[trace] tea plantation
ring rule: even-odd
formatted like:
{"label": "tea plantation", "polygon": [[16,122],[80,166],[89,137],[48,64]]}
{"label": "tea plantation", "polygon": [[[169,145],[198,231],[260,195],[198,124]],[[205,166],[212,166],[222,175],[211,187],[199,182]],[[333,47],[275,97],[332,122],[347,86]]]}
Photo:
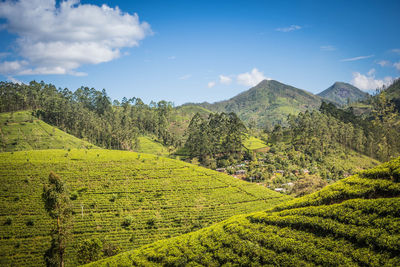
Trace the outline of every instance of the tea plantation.
{"label": "tea plantation", "polygon": [[0,151],[14,151],[38,149],[69,148],[79,148],[96,147],[87,142],[66,133],[32,116],[30,111],[19,111],[17,112],[0,113]]}
{"label": "tea plantation", "polygon": [[168,148],[164,146],[163,145],[152,138],[147,136],[140,136],[139,138],[138,136],[139,147],[134,151],[141,153],[145,153],[157,155],[162,156],[167,156],[169,155]]}
{"label": "tea plantation", "polygon": [[284,203],[266,211],[236,216],[207,228],[178,237],[161,241],[93,263],[93,266],[125,266],[129,265],[150,266],[222,266],[260,266],[264,265],[283,266],[400,266],[400,157],[387,163],[342,180],[313,194]]}
{"label": "tea plantation", "polygon": [[114,151],[98,149],[88,150],[81,149],[63,150],[12,151],[0,153],[0,266],[33,266],[44,265],[43,254],[50,245],[50,231],[53,223],[45,210],[41,197],[41,193],[51,171],[55,172],[64,180],[69,191],[74,213],[73,218],[73,237],[66,250],[66,265],[77,265],[77,247],[84,239],[97,238],[103,242],[120,247],[121,251],[131,250],[152,242],[190,232],[223,220],[238,214],[268,209],[290,198],[255,184],[244,182],[224,174],[179,161],[146,154],[123,151]]}

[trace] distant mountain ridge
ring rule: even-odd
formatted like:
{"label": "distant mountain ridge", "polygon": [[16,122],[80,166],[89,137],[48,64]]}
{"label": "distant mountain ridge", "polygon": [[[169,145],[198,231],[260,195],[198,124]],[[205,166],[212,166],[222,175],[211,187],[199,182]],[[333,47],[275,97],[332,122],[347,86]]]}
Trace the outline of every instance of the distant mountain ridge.
{"label": "distant mountain ridge", "polygon": [[332,86],[323,91],[318,94],[317,95],[324,98],[329,100],[337,104],[342,106],[353,102],[357,102],[361,100],[363,100],[369,97],[368,93],[362,91],[356,87],[350,84],[342,82],[335,82]]}
{"label": "distant mountain ridge", "polygon": [[211,104],[207,102],[196,104],[184,104],[187,105],[198,105],[214,112],[234,112],[244,121],[248,124],[260,127],[271,126],[275,124],[284,122],[289,114],[296,114],[300,112],[319,108],[323,99],[304,90],[272,80],[263,80],[262,82],[246,91],[239,94],[229,99]]}

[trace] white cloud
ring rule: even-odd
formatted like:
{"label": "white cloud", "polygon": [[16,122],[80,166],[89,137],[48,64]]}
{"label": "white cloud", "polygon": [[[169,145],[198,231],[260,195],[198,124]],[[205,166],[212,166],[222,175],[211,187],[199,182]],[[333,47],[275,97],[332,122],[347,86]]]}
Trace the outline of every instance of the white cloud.
{"label": "white cloud", "polygon": [[400,61],[393,64],[393,65],[396,69],[400,71]]}
{"label": "white cloud", "polygon": [[232,81],[232,79],[230,77],[222,75],[219,75],[219,81],[221,84],[225,84],[227,85],[231,83]]}
{"label": "white cloud", "polygon": [[260,82],[265,79],[270,79],[266,77],[265,77],[263,73],[258,70],[257,68],[253,68],[251,72],[248,72],[240,74],[237,77],[237,82],[242,85],[249,86],[254,86],[258,84]]}
{"label": "white cloud", "polygon": [[390,62],[385,60],[382,60],[376,63],[378,64],[382,67],[391,65],[390,64]]}
{"label": "white cloud", "polygon": [[185,74],[187,75],[184,75],[178,78],[181,80],[185,80],[188,79],[193,75],[189,74]]}
{"label": "white cloud", "polygon": [[208,88],[211,88],[215,86],[216,84],[216,82],[212,81],[211,81],[207,84]]}
{"label": "white cloud", "polygon": [[296,25],[291,25],[288,27],[279,28],[275,29],[276,31],[285,32],[289,32],[302,29],[302,26]]}
{"label": "white cloud", "polygon": [[22,85],[23,83],[23,82],[17,79],[14,79],[16,78],[9,76],[11,77],[7,77],[7,80],[11,81],[10,82]]}
{"label": "white cloud", "polygon": [[0,73],[3,74],[11,74],[19,72],[29,63],[26,61],[21,61],[17,60],[15,61],[5,61],[0,63]]}
{"label": "white cloud", "polygon": [[393,80],[393,78],[388,76],[381,80],[379,79],[375,79],[374,72],[376,71],[373,69],[369,71],[367,75],[364,75],[358,72],[354,72],[353,74],[353,78],[351,81],[352,84],[362,90],[366,90],[366,91],[370,90],[374,90],[383,87],[383,85],[387,86],[391,84]]}
{"label": "white cloud", "polygon": [[128,47],[139,46],[139,41],[152,33],[150,25],[145,22],[140,22],[137,14],[129,14],[121,11],[118,7],[112,8],[105,5],[99,6],[88,4],[80,4],[78,0],[70,0],[60,3],[57,8],[55,0],[27,0],[13,1],[0,2],[0,18],[4,18],[7,22],[3,26],[11,33],[18,35],[16,42],[18,54],[30,65],[13,74],[61,74],[82,75],[83,73],[74,70],[85,64],[97,64],[110,61],[121,56],[121,49]]}
{"label": "white cloud", "polygon": [[169,56],[168,59],[171,60],[175,60],[176,58],[176,56]]}
{"label": "white cloud", "polygon": [[350,58],[339,60],[343,62],[356,61],[369,58],[373,57],[375,55],[370,55],[366,56],[362,56]]}
{"label": "white cloud", "polygon": [[320,46],[320,50],[323,51],[333,51],[337,50],[336,47],[335,47],[331,45],[326,45],[324,46]]}

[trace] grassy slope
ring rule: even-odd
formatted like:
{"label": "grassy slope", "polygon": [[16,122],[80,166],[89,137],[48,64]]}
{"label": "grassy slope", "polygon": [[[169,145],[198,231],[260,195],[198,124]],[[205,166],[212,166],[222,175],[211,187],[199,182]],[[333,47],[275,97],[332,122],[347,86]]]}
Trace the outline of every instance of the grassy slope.
{"label": "grassy slope", "polygon": [[188,265],[193,266],[202,265],[213,266],[228,265],[257,266],[261,265],[290,266],[400,266],[400,157],[390,162],[342,180],[313,194],[284,203],[266,211],[236,216],[215,225],[190,234],[162,241],[94,263],[95,266],[134,265],[148,266],[167,265]]}
{"label": "grassy slope", "polygon": [[328,161],[330,166],[335,167],[333,166],[339,167],[345,170],[351,170],[354,172],[353,173],[374,167],[379,164],[380,164],[380,162],[372,158],[354,151],[350,150],[345,153],[347,154],[342,153],[334,154],[330,155],[325,158],[326,163]]}
{"label": "grassy slope", "polygon": [[8,113],[0,113],[0,151],[14,151],[38,149],[78,148],[95,147],[87,142],[66,133],[32,116],[30,111],[18,111],[20,112]]}
{"label": "grassy slope", "polygon": [[[71,192],[75,192],[78,196],[76,200],[72,200],[74,215],[74,237],[67,249],[67,264],[76,265],[77,257],[75,247],[82,239],[96,237],[118,245],[125,251],[159,240],[189,232],[241,213],[263,210],[290,198],[257,185],[244,182],[226,175],[179,161],[150,155],[124,151],[97,150],[82,150],[72,149],[71,151],[63,150],[44,150],[0,153],[0,265],[43,265],[43,253],[49,246],[51,221],[44,209],[41,199],[42,188],[51,170],[60,175]],[[122,227],[122,223],[127,216],[132,216],[132,224],[127,228]],[[154,222],[154,227],[149,227],[149,221]],[[27,225],[28,221],[33,221],[33,226]],[[6,223],[11,220],[11,225]]]}
{"label": "grassy slope", "polygon": [[267,147],[267,145],[261,140],[253,136],[249,136],[245,141],[244,139],[244,145],[247,149],[251,150],[255,150]]}
{"label": "grassy slope", "polygon": [[147,136],[142,136],[138,138],[139,144],[139,148],[134,151],[141,153],[145,153],[163,156],[165,156],[169,155],[168,150],[167,148],[160,143]]}

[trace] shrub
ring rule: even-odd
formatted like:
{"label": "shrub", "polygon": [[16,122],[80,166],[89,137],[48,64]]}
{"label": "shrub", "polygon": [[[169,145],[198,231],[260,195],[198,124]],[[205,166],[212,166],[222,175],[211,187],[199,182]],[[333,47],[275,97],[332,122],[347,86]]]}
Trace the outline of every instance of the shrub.
{"label": "shrub", "polygon": [[76,200],[78,197],[78,193],[75,191],[71,193],[70,198],[72,200]]}
{"label": "shrub", "polygon": [[4,223],[4,225],[11,225],[12,223],[12,218],[11,217],[7,217]]}
{"label": "shrub", "polygon": [[156,220],[155,218],[151,218],[147,220],[146,223],[148,229],[157,228],[156,225]]}
{"label": "shrub", "polygon": [[126,216],[123,221],[121,225],[122,225],[122,227],[126,228],[128,227],[133,223],[134,219],[132,216]]}
{"label": "shrub", "polygon": [[101,259],[102,253],[102,249],[103,245],[101,241],[96,238],[92,238],[94,239],[87,239],[82,241],[78,246],[77,252],[78,258],[78,263],[83,264],[84,264]]}
{"label": "shrub", "polygon": [[106,243],[103,245],[103,249],[102,251],[104,255],[104,256],[108,257],[113,256],[121,252],[121,248],[117,245],[113,243]]}
{"label": "shrub", "polygon": [[27,226],[33,226],[34,224],[34,223],[33,219],[28,219],[28,221],[26,223]]}
{"label": "shrub", "polygon": [[113,194],[109,200],[111,202],[115,202],[116,199],[117,201],[118,196],[115,194]]}

